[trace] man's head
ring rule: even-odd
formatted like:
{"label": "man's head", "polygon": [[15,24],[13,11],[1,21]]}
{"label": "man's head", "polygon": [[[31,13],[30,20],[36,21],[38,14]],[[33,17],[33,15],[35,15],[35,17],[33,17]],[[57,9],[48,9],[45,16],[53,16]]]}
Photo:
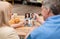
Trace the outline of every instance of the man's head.
{"label": "man's head", "polygon": [[47,19],[48,17],[60,14],[60,0],[43,0],[42,8],[40,9],[42,9],[41,14],[43,15],[44,19]]}

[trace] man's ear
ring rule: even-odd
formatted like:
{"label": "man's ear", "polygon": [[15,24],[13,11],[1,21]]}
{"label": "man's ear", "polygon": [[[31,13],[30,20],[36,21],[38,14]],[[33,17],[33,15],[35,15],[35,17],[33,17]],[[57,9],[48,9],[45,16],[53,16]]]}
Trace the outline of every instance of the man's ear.
{"label": "man's ear", "polygon": [[47,9],[47,15],[51,14],[50,13],[50,9],[49,8],[45,8]]}
{"label": "man's ear", "polygon": [[51,10],[49,9],[47,9],[47,15],[49,16],[53,16],[53,14]]}
{"label": "man's ear", "polygon": [[46,8],[46,17],[49,17],[50,15],[50,9],[48,8]]}

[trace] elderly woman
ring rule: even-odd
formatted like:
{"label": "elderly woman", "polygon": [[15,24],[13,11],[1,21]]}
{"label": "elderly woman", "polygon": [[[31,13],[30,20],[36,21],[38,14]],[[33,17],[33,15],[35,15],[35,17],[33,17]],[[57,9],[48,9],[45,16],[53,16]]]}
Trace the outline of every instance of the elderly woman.
{"label": "elderly woman", "polygon": [[7,2],[4,2],[0,1],[0,39],[19,39],[18,35],[17,34],[14,29],[9,26],[8,22],[12,14],[11,12],[12,8],[12,5]]}

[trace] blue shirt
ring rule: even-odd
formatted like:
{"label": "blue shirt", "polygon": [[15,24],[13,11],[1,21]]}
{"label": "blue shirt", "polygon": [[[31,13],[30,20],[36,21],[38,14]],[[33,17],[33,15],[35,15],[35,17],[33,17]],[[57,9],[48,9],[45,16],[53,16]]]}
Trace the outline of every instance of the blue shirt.
{"label": "blue shirt", "polygon": [[32,31],[28,37],[26,38],[29,39],[60,39],[60,15],[55,15],[57,16],[52,16],[47,19],[44,24],[43,24],[39,27]]}

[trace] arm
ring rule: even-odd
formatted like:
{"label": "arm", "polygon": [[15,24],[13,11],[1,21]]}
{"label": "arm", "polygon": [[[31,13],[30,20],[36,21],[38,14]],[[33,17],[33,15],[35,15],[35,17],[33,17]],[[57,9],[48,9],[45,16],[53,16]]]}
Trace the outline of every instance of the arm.
{"label": "arm", "polygon": [[9,33],[8,38],[9,39],[19,39],[18,35],[14,32],[10,32],[12,33]]}
{"label": "arm", "polygon": [[11,27],[15,28],[24,26],[24,22],[21,22],[17,24],[12,24]]}
{"label": "arm", "polygon": [[7,39],[19,39],[19,36],[18,35],[13,28],[10,28],[9,32],[7,34]]}
{"label": "arm", "polygon": [[35,20],[41,24],[43,24],[45,22],[39,18],[38,18]]}

